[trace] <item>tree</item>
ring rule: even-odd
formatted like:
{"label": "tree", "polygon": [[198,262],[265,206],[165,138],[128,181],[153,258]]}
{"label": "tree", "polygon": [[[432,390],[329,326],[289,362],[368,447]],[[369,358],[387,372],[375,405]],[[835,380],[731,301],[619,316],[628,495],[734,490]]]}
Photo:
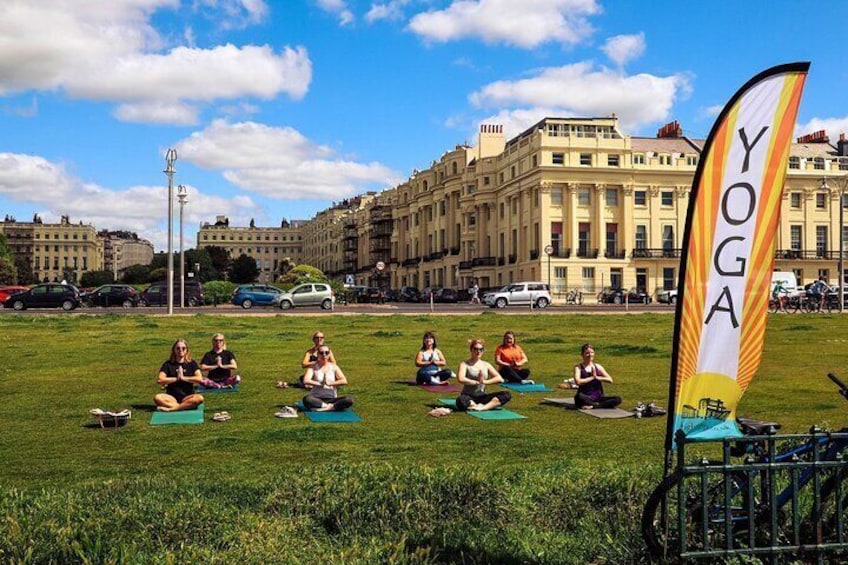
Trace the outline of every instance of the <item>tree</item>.
{"label": "tree", "polygon": [[259,270],[254,259],[242,253],[231,265],[229,273],[229,280],[237,284],[254,282],[257,278],[259,274]]}
{"label": "tree", "polygon": [[186,273],[195,272],[195,267],[199,264],[200,268],[199,272],[194,275],[199,277],[200,282],[204,282],[221,279],[221,275],[214,266],[210,255],[204,247],[203,249],[193,249],[185,250],[185,265]]}
{"label": "tree", "polygon": [[12,253],[11,249],[8,245],[7,240],[4,234],[0,234],[0,257],[10,258],[12,257]]}
{"label": "tree", "polygon": [[14,257],[14,262],[17,272],[17,284],[22,285],[31,285],[39,282],[33,270],[29,259],[21,255]]}
{"label": "tree", "polygon": [[[229,272],[231,260],[228,252],[225,248],[218,246],[211,246],[204,248],[211,260],[212,267],[218,274],[218,276],[223,276]],[[212,279],[203,279],[207,281]]]}
{"label": "tree", "polygon": [[7,285],[12,285],[17,284],[17,270],[12,259],[5,257],[0,257],[0,284]]}
{"label": "tree", "polygon": [[85,287],[96,287],[114,282],[113,279],[113,273],[110,271],[87,271],[80,277],[80,286]]}
{"label": "tree", "polygon": [[151,268],[147,265],[132,265],[123,270],[122,281],[127,284],[136,284],[138,285],[147,283],[151,281],[150,276]]}
{"label": "tree", "polygon": [[284,275],[278,279],[278,282],[286,288],[307,282],[328,282],[326,275],[318,268],[308,265],[303,264],[295,267],[290,270]]}

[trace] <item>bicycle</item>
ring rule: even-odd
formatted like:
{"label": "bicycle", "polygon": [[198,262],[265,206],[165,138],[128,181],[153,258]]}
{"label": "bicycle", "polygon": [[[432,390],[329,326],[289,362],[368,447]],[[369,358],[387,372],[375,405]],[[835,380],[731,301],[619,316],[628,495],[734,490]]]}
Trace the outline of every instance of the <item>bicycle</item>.
{"label": "bicycle", "polygon": [[[789,538],[799,547],[803,536],[798,518],[799,513],[809,512],[807,524],[814,524],[813,535],[818,535],[817,543],[821,543],[825,534],[831,542],[836,537],[841,543],[847,536],[842,511],[848,512],[848,487],[842,488],[843,475],[847,474],[842,461],[843,453],[848,446],[848,427],[834,433],[813,429],[800,444],[792,444],[778,452],[775,441],[798,439],[796,436],[777,436],[778,423],[736,418],[745,437],[734,440],[724,440],[723,461],[702,461],[700,465],[679,467],[656,487],[647,500],[641,519],[642,534],[650,554],[662,558],[667,550],[681,546],[674,524],[685,524],[686,545],[705,551],[712,547],[755,546],[764,536],[773,542],[780,537]],[[839,388],[839,393],[848,400],[848,387],[832,373],[827,375]],[[785,506],[791,507],[792,525],[780,525],[786,518]],[[810,496],[803,488],[811,483],[820,488]],[[679,514],[670,521],[666,513],[681,510],[685,513],[682,521]],[[732,465],[731,457],[743,458],[743,465]],[[789,472],[787,479],[780,472]],[[711,482],[711,476],[719,478]]]}
{"label": "bicycle", "polygon": [[582,305],[584,299],[582,290],[571,289],[566,295],[565,299],[565,303],[568,304]]}

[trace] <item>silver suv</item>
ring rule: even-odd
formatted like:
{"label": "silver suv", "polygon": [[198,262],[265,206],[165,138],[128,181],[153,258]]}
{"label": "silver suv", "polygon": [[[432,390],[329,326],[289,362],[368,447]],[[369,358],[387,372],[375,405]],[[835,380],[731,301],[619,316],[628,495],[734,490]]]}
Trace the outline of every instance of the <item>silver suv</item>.
{"label": "silver suv", "polygon": [[289,290],[280,294],[274,298],[274,304],[283,309],[290,309],[297,306],[319,305],[323,310],[328,310],[332,308],[334,300],[334,294],[329,284],[323,283],[305,283],[296,286]]}
{"label": "silver suv", "polygon": [[528,306],[532,305],[537,308],[546,308],[551,302],[551,297],[549,285],[543,282],[518,282],[507,285],[498,291],[491,293],[487,293],[484,298],[485,303],[492,308],[504,308],[510,305],[521,305]]}

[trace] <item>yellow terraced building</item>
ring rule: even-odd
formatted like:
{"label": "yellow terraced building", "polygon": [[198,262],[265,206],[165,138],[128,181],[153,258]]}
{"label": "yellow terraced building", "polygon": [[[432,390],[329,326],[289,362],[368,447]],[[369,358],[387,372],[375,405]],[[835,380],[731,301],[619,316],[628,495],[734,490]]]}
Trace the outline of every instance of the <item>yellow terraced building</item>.
{"label": "yellow terraced building", "polygon": [[[357,283],[387,286],[445,286],[465,289],[474,281],[485,288],[522,280],[549,281],[555,293],[577,288],[592,295],[606,286],[638,287],[652,294],[676,285],[691,185],[704,141],[686,137],[675,121],[663,127],[655,137],[636,137],[622,133],[616,117],[602,118],[546,118],[507,142],[499,125],[481,125],[477,146],[455,146],[424,170],[416,170],[405,183],[357,202],[356,206],[319,213],[315,221],[335,221],[336,228],[315,230],[329,235],[321,246],[305,237],[304,261],[325,268],[332,276],[353,275]],[[832,146],[821,134],[798,141],[792,147],[776,252],[778,271],[794,270],[800,285],[823,275],[836,285],[839,227],[837,176],[848,174],[845,139]],[[386,244],[386,210],[391,210],[391,241]],[[821,178],[828,177],[833,193],[820,190]]]}

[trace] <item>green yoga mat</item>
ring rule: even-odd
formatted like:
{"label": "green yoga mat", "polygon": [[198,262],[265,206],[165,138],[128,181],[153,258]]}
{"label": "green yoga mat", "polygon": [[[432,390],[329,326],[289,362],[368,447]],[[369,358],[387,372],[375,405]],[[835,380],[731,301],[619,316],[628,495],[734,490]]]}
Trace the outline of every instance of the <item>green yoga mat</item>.
{"label": "green yoga mat", "polygon": [[205,394],[216,393],[229,393],[238,392],[239,385],[238,383],[229,388],[207,388],[203,386],[197,386],[197,392]]}
{"label": "green yoga mat", "polygon": [[363,421],[361,417],[351,410],[339,411],[326,411],[320,412],[310,411],[306,411],[302,402],[298,401],[296,405],[306,416],[310,421],[318,423],[359,423]]}
{"label": "green yoga mat", "polygon": [[[466,411],[467,414],[476,418],[484,420],[503,420],[526,419],[526,416],[524,416],[506,409],[499,408],[494,410],[482,411]],[[451,398],[441,398],[438,403],[455,409],[456,407],[455,399]]]}
{"label": "green yoga mat", "polygon": [[187,410],[171,412],[165,412],[157,411],[152,414],[150,425],[172,425],[189,424],[202,424],[204,420],[204,404],[200,404],[195,410]]}
{"label": "green yoga mat", "polygon": [[500,383],[502,387],[518,392],[550,392],[554,389],[548,388],[544,383],[530,384],[507,383]]}

